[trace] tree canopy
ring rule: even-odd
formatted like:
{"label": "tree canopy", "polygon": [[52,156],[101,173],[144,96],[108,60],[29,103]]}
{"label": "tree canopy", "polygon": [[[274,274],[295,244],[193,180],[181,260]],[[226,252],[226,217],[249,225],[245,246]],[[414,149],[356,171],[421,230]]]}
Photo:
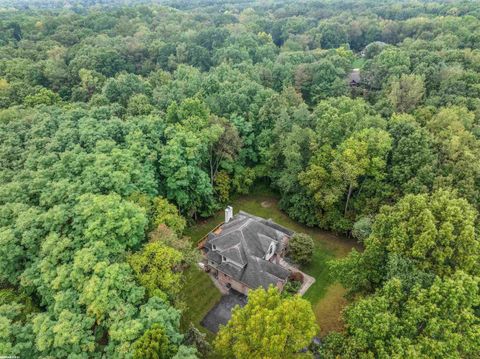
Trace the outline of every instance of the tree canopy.
{"label": "tree canopy", "polygon": [[260,358],[289,357],[308,345],[318,329],[315,321],[315,317],[308,301],[297,296],[282,298],[277,288],[271,287],[267,290],[261,288],[249,292],[247,304],[242,308],[238,307],[233,310],[232,317],[226,326],[221,327],[214,344],[217,351],[225,357],[246,358]]}
{"label": "tree canopy", "polygon": [[[326,357],[474,357],[478,350],[478,289],[480,180],[480,12],[477,2],[440,0],[421,2],[397,0],[283,1],[149,0],[0,0],[0,289],[0,319],[0,353],[22,357],[129,358],[136,356],[191,358],[207,352],[199,334],[191,330],[185,338],[179,322],[185,304],[177,300],[186,268],[199,262],[194,243],[183,236],[189,224],[217,213],[237,195],[248,194],[259,182],[278,194],[280,207],[289,217],[306,225],[357,238],[365,247],[330,265],[354,301],[344,312],[345,331],[322,338],[321,353]],[[234,319],[217,338],[218,347],[230,356],[278,356],[279,350],[291,354],[307,346],[314,333],[309,306],[299,298],[282,299],[273,290],[254,292],[251,306],[235,312]],[[259,328],[271,338],[273,346],[259,340]],[[259,346],[249,346],[248,332]],[[265,321],[267,315],[276,315],[278,320]]]}

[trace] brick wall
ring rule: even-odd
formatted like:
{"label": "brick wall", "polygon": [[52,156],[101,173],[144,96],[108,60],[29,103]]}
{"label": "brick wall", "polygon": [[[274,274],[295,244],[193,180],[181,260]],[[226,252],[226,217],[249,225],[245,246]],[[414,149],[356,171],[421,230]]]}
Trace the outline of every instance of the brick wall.
{"label": "brick wall", "polygon": [[237,281],[225,274],[219,271],[218,274],[218,279],[219,283],[223,285],[225,287],[227,287],[227,284],[230,284],[231,288],[232,288],[237,291],[246,295],[248,294],[248,287],[247,287],[243,284]]}

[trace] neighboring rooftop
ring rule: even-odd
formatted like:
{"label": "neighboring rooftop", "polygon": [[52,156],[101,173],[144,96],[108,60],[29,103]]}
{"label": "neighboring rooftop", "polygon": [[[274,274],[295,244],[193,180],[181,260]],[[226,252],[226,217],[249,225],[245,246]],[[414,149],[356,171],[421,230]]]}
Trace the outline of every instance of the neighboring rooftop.
{"label": "neighboring rooftop", "polygon": [[360,73],[360,69],[356,68],[358,69],[354,69],[349,73],[348,78],[348,82],[351,84],[360,84],[361,80]]}
{"label": "neighboring rooftop", "polygon": [[238,214],[209,234],[205,246],[206,253],[208,260],[214,263],[216,268],[251,288],[263,287],[267,289],[270,284],[276,285],[281,280],[286,280],[289,274],[289,270],[275,263],[268,261],[268,256],[282,251],[284,244],[284,239],[292,236],[293,232],[271,221],[240,211]]}

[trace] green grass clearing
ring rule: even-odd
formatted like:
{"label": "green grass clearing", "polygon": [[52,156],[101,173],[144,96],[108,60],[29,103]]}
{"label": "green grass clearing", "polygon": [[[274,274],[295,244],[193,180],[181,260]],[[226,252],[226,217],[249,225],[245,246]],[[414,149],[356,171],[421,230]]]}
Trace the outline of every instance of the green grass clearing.
{"label": "green grass clearing", "polygon": [[354,68],[359,68],[359,69],[363,68],[363,67],[365,63],[366,62],[364,58],[360,57],[354,60],[352,66]]}
{"label": "green grass clearing", "polygon": [[[355,241],[315,228],[307,227],[291,219],[279,209],[277,196],[265,187],[259,186],[254,192],[248,195],[235,197],[230,203],[236,214],[240,210],[266,218],[270,218],[277,223],[295,231],[309,234],[315,240],[315,248],[312,263],[301,268],[305,272],[314,277],[316,281],[305,294],[304,298],[310,301],[316,314],[318,323],[321,327],[321,334],[325,333],[323,328],[341,328],[340,317],[340,311],[346,303],[340,293],[342,288],[338,283],[334,283],[328,271],[327,262],[331,259],[345,256],[354,247],[360,248]],[[216,304],[220,297],[220,293],[211,281],[208,275],[195,268],[191,268],[187,274],[186,283],[182,291],[184,300],[188,307],[181,322],[187,323],[191,321],[202,330],[207,331],[198,324],[205,314]],[[210,218],[200,221],[186,230],[186,234],[194,243],[198,243],[211,229],[222,222],[224,218],[224,211],[220,211]],[[335,311],[327,316],[323,315],[328,307]]]}
{"label": "green grass clearing", "polygon": [[186,270],[185,277],[185,282],[181,292],[181,299],[188,307],[183,313],[181,320],[181,326],[182,330],[188,329],[190,323],[193,323],[197,328],[201,330],[209,336],[213,338],[213,334],[201,326],[200,322],[212,307],[221,299],[221,292],[216,288],[208,274],[207,274],[197,267],[191,267]]}

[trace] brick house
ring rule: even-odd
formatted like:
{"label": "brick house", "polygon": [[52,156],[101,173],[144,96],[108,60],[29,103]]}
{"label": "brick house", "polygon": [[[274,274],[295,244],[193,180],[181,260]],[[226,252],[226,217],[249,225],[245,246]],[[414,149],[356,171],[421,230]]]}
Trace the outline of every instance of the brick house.
{"label": "brick house", "polygon": [[255,289],[259,287],[268,288],[271,284],[282,290],[290,274],[289,270],[280,264],[280,259],[285,253],[286,247],[293,232],[271,221],[241,211],[233,217],[233,209],[229,206],[225,211],[225,222],[214,229],[202,241],[201,248],[205,258],[205,270],[213,274],[220,284],[229,289],[231,288],[246,295],[249,289]]}

